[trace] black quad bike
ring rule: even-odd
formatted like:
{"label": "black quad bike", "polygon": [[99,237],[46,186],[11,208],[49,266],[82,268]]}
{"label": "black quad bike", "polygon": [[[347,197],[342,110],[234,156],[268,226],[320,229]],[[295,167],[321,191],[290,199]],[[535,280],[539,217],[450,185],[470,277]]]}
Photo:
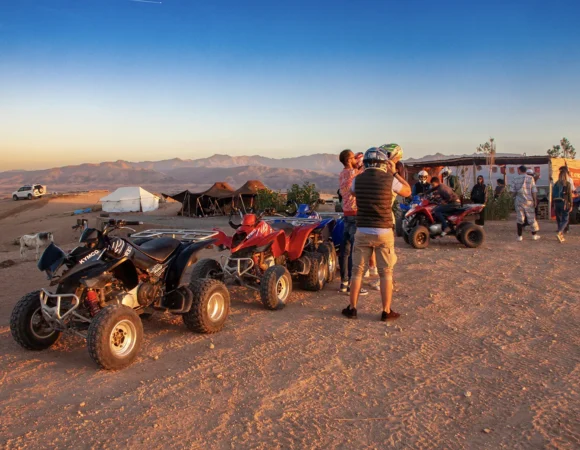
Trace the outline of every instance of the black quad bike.
{"label": "black quad bike", "polygon": [[207,279],[193,280],[189,283],[182,283],[183,274],[188,267],[195,262],[199,251],[213,244],[215,232],[189,230],[151,230],[135,234],[129,239],[111,236],[110,232],[142,223],[111,219],[102,231],[92,228],[85,229],[80,236],[81,245],[67,254],[54,244],[49,245],[38,262],[38,268],[46,273],[54,292],[42,289],[29,293],[17,302],[11,315],[10,328],[15,341],[27,350],[43,350],[52,346],[63,332],[73,333],[86,339],[90,357],[103,369],[121,369],[131,364],[137,356],[143,337],[142,319],[151,316],[154,311],[167,311],[181,316],[186,327],[193,331],[212,334],[222,329],[229,313],[230,297],[225,285],[219,281]]}

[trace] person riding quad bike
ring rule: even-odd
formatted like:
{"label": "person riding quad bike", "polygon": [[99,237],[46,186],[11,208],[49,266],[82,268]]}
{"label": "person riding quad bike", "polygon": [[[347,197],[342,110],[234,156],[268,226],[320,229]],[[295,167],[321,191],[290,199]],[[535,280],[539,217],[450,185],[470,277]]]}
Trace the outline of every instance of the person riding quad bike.
{"label": "person riding quad bike", "polygon": [[428,181],[428,174],[426,170],[421,170],[418,174],[418,181],[413,185],[412,190],[412,196],[414,197],[422,194],[426,194],[430,189],[431,187]]}
{"label": "person riding quad bike", "polygon": [[434,216],[441,224],[443,230],[440,236],[445,236],[450,230],[447,221],[447,216],[456,211],[460,204],[460,199],[450,187],[441,183],[438,177],[433,177],[431,180],[431,192],[433,193],[435,201],[439,204],[434,210]]}

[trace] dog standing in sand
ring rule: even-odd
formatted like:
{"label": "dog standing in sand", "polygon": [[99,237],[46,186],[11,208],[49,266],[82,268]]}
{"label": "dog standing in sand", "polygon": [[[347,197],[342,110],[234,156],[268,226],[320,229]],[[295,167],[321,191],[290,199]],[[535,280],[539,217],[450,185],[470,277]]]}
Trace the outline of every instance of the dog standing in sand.
{"label": "dog standing in sand", "polygon": [[36,261],[39,257],[39,249],[48,245],[53,242],[53,232],[42,232],[32,235],[23,235],[20,239],[20,250],[21,258],[24,258],[27,247],[36,248]]}

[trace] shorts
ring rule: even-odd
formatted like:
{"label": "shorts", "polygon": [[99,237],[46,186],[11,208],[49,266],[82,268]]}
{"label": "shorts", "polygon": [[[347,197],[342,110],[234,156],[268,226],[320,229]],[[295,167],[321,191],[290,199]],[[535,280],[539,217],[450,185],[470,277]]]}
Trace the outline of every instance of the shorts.
{"label": "shorts", "polygon": [[353,262],[352,279],[361,278],[367,267],[366,267],[371,256],[374,251],[376,258],[377,270],[380,277],[387,276],[392,276],[393,269],[397,261],[394,245],[394,234],[390,228],[388,232],[378,235],[362,233],[357,230],[355,237],[353,256]]}

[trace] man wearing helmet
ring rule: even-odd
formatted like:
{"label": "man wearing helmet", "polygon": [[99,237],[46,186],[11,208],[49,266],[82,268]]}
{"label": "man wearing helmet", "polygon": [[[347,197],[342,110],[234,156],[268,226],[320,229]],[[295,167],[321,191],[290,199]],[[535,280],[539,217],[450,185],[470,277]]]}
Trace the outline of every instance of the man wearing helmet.
{"label": "man wearing helmet", "polygon": [[428,182],[428,172],[422,169],[418,174],[418,181],[413,185],[412,190],[412,196],[420,195],[422,194],[426,194],[430,188],[430,184]]}
{"label": "man wearing helmet", "polygon": [[462,196],[462,191],[459,179],[456,175],[453,175],[449,167],[445,167],[441,172],[441,176],[443,183],[451,188],[459,198]]}
{"label": "man wearing helmet", "polygon": [[352,184],[351,191],[357,200],[356,230],[353,258],[353,265],[350,294],[350,305],[342,311],[343,315],[353,319],[357,317],[357,305],[362,278],[366,263],[374,252],[377,262],[377,267],[380,279],[380,286],[383,309],[381,317],[382,321],[396,318],[400,315],[391,310],[393,279],[393,268],[397,260],[394,248],[394,242],[392,204],[394,195],[398,194],[407,197],[412,193],[407,181],[397,173],[396,164],[389,156],[402,157],[402,149],[395,144],[390,144],[391,148],[390,152],[374,147],[369,149],[365,154],[363,160],[365,171],[356,177]]}

